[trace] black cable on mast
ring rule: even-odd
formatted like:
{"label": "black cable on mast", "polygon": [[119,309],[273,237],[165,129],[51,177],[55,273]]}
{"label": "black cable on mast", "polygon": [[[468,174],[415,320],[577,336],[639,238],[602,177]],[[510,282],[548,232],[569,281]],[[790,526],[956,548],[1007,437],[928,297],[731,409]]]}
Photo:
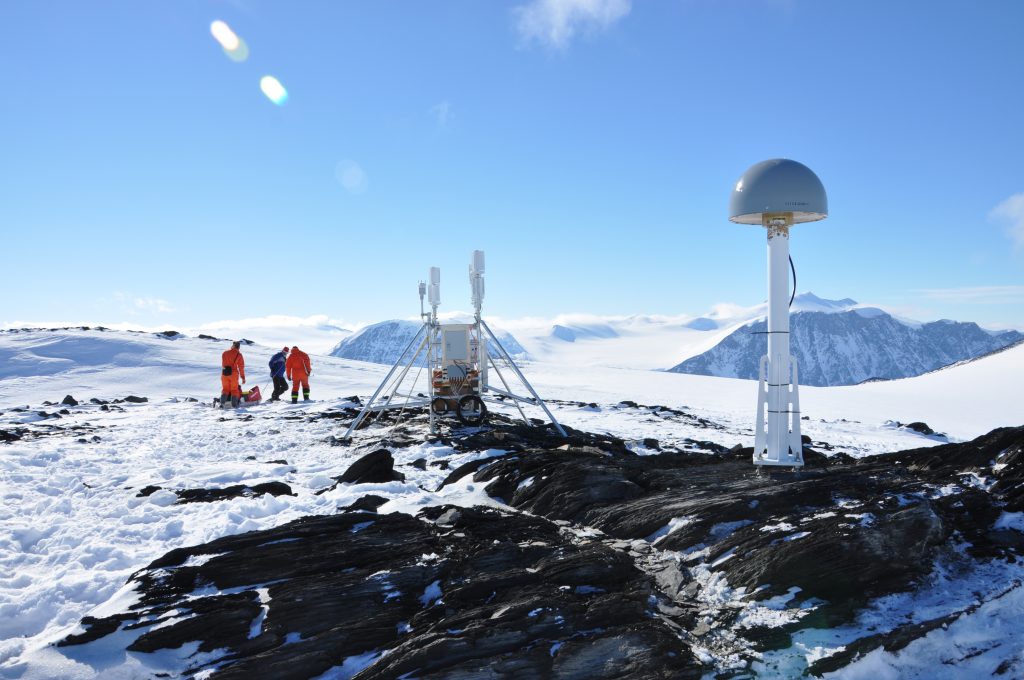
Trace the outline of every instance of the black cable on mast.
{"label": "black cable on mast", "polygon": [[793,290],[789,304],[790,309],[795,298],[796,284],[796,276],[795,267],[791,255],[789,257],[789,261],[792,273],[793,283]]}

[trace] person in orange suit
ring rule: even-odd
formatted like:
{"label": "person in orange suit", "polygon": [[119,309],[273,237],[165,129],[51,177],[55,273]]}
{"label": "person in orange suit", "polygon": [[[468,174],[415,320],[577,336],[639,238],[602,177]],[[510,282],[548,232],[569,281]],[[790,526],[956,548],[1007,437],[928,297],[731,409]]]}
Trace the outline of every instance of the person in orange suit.
{"label": "person in orange suit", "polygon": [[298,399],[299,386],[302,385],[304,401],[309,401],[309,395],[310,389],[308,379],[311,372],[311,365],[309,355],[302,351],[297,346],[293,346],[285,364],[287,378],[292,381],[292,391],[291,393],[292,403],[297,403]]}
{"label": "person in orange suit", "polygon": [[222,353],[222,386],[221,403],[222,407],[230,399],[232,406],[238,407],[241,397],[241,390],[238,382],[245,383],[244,359],[240,351],[240,341],[234,341],[230,349]]}

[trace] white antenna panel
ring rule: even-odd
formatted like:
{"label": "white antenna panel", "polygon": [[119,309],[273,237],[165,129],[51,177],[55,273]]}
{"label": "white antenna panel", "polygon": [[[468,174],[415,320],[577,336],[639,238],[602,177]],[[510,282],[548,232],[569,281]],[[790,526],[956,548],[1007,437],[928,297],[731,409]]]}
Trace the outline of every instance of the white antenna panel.
{"label": "white antenna panel", "polygon": [[480,250],[474,250],[472,255],[471,270],[475,273],[482,275],[485,273],[485,260],[484,251]]}
{"label": "white antenna panel", "polygon": [[437,267],[430,267],[430,274],[429,297],[429,302],[431,306],[439,306],[441,302],[440,295],[440,269]]}

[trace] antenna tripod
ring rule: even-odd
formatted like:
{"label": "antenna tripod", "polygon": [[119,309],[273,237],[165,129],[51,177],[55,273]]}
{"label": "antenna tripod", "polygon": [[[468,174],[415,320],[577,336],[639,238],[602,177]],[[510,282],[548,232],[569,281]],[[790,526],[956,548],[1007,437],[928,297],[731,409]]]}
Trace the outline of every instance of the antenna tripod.
{"label": "antenna tripod", "polygon": [[[566,432],[520,370],[511,356],[482,318],[481,310],[484,293],[484,252],[475,250],[469,270],[475,321],[471,324],[440,324],[437,315],[440,298],[440,270],[434,266],[430,271],[430,285],[420,281],[419,288],[422,324],[376,390],[346,431],[344,438],[348,439],[370,413],[380,414],[387,410],[427,406],[431,434],[437,434],[439,417],[453,411],[465,425],[478,425],[484,420],[487,410],[485,402],[500,403],[506,399],[511,400],[525,423],[531,424],[522,408],[523,403],[540,407],[561,436],[566,437]],[[403,403],[397,403],[394,399],[410,370],[424,354],[428,375],[428,397],[412,397],[419,374]],[[490,342],[497,350],[497,355],[515,375],[531,396],[522,396],[513,392],[496,359],[487,349]],[[489,369],[493,369],[505,389],[491,386],[488,380]],[[424,311],[423,303],[426,295],[432,311]]]}

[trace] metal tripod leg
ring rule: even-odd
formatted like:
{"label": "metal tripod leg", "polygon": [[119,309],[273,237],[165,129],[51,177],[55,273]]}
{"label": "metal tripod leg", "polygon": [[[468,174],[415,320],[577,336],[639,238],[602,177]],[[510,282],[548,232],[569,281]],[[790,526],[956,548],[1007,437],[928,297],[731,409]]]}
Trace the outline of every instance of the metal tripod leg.
{"label": "metal tripod leg", "polygon": [[394,397],[405,378],[408,372],[415,363],[423,349],[428,339],[429,336],[422,341],[413,356],[405,366],[402,372],[399,376],[393,383],[393,387],[387,398],[389,404],[391,404]]}
{"label": "metal tripod leg", "polygon": [[[511,389],[499,368],[492,358],[488,355],[487,359],[499,377],[505,388],[506,392],[511,393]],[[512,399],[513,402],[520,414],[525,424],[529,424],[529,421],[519,404],[518,400]]]}
{"label": "metal tripod leg", "polygon": [[350,426],[343,438],[348,439],[354,431],[365,418],[373,404],[402,362],[408,352],[420,335],[428,327],[425,323],[410,341],[396,362],[391,368],[370,399]]}
{"label": "metal tripod leg", "polygon": [[486,330],[488,335],[498,348],[503,357],[508,363],[510,367],[528,390],[536,401],[541,407],[557,430],[563,437],[567,437],[566,432],[550,411],[543,400],[539,396],[526,378],[518,368],[515,363],[486,323],[481,319],[480,324]]}

